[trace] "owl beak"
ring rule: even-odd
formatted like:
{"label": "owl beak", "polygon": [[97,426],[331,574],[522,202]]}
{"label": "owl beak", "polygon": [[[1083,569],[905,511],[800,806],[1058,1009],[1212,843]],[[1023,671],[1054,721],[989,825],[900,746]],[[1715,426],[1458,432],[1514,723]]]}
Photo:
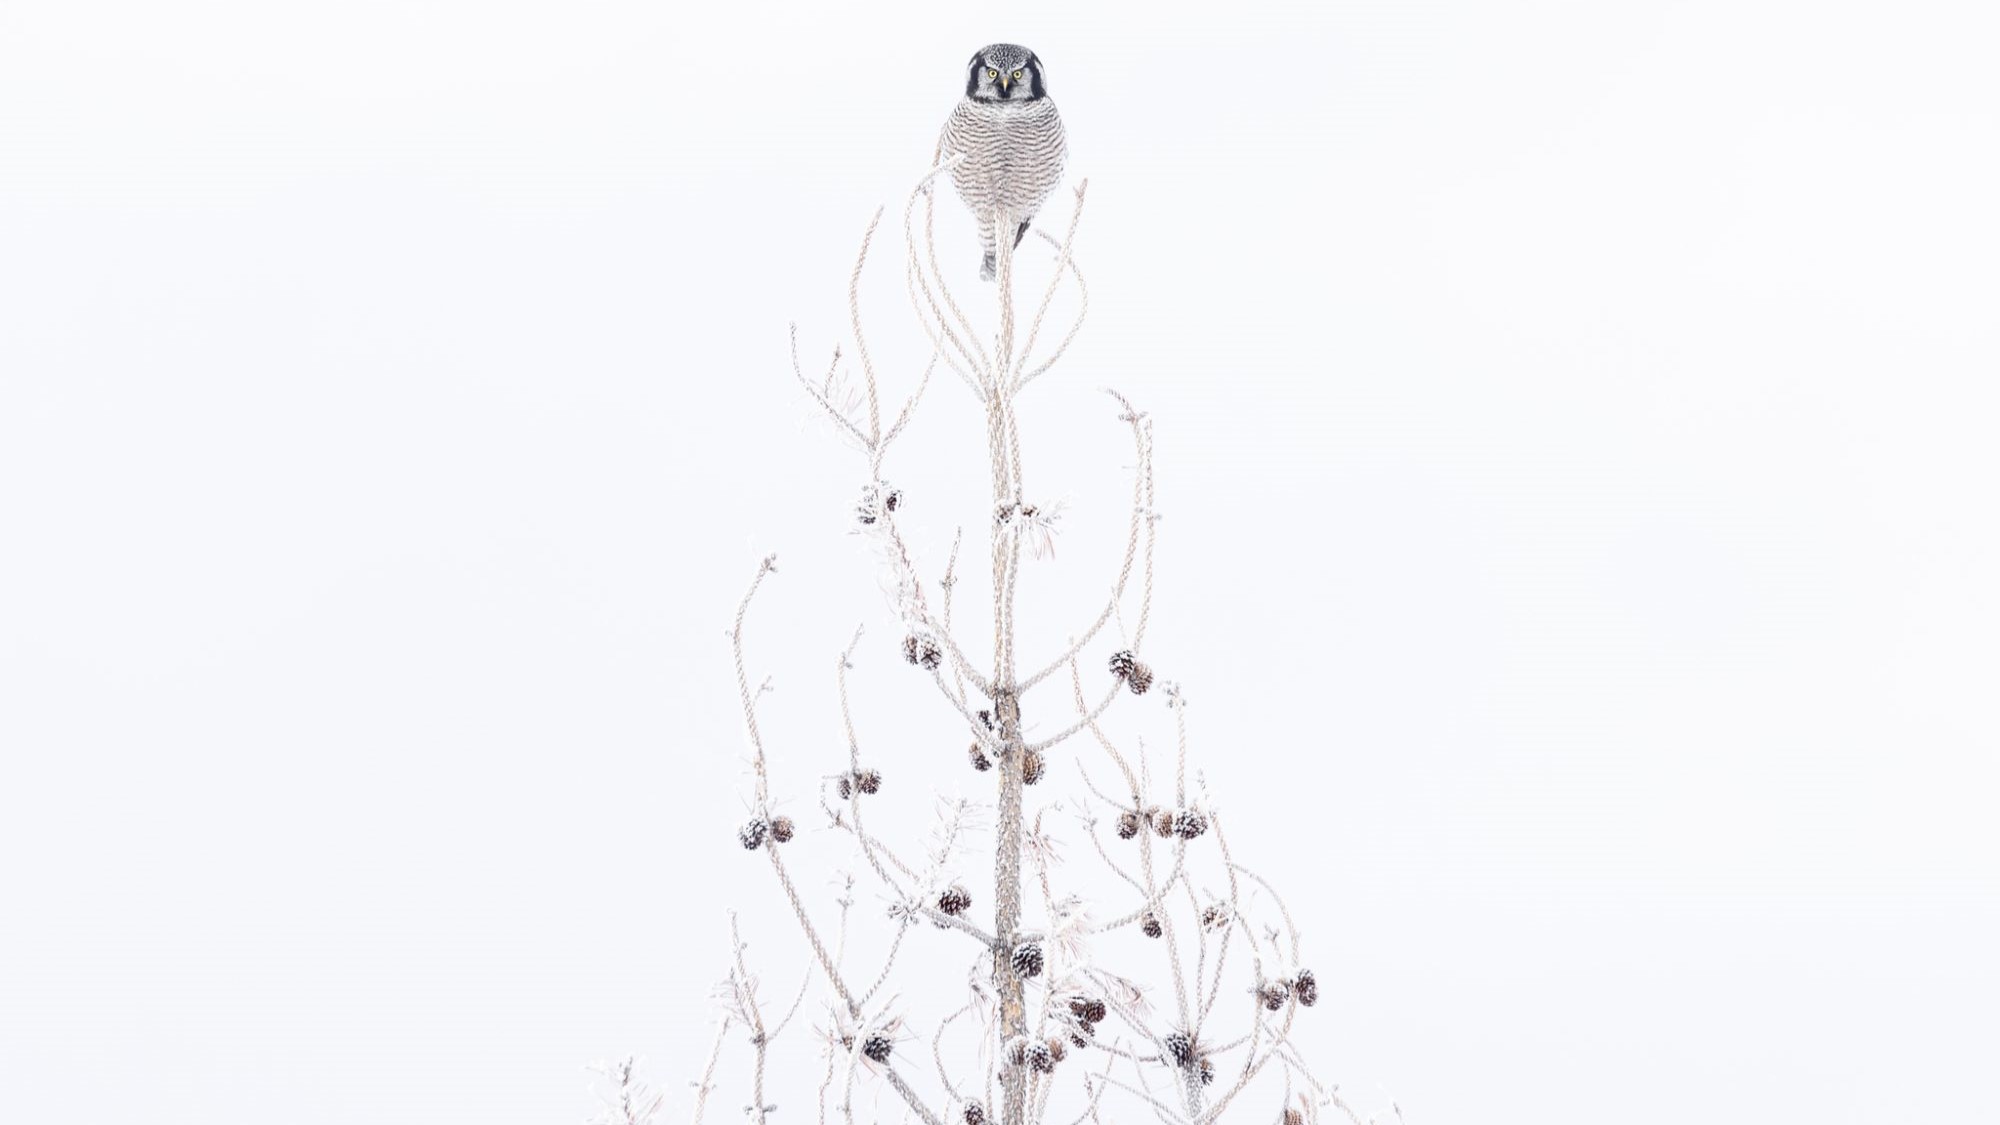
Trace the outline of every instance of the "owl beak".
{"label": "owl beak", "polygon": [[1010,84],[1010,77],[1004,74],[1000,77],[999,82],[1002,88],[1004,93]]}

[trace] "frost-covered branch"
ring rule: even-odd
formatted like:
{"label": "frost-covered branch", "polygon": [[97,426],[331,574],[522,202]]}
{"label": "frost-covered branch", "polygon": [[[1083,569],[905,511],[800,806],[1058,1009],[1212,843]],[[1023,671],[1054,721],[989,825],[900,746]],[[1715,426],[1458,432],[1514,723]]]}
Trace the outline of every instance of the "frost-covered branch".
{"label": "frost-covered branch", "polygon": [[[807,978],[771,1030],[733,918],[727,1007],[694,1104],[700,1125],[724,1044],[748,1031],[748,1118],[769,1125],[764,1085],[817,1083],[819,1125],[899,1115],[926,1125],[1095,1125],[1147,1115],[1169,1125],[1209,1125],[1253,1090],[1271,1089],[1260,1115],[1282,1107],[1284,1125],[1309,1125],[1310,1096],[1292,1111],[1294,1083],[1331,1097],[1303,1065],[1291,1032],[1298,1012],[1318,999],[1293,917],[1268,882],[1235,862],[1205,788],[1190,786],[1186,696],[1146,663],[1159,531],[1151,418],[1113,391],[1133,443],[1130,509],[1106,598],[1057,651],[1022,672],[1017,644],[1025,571],[1046,557],[1057,510],[1029,499],[1022,394],[1068,353],[1084,322],[1089,297],[1075,251],[1087,184],[1078,184],[1061,236],[1036,228],[1017,256],[1011,215],[1000,212],[990,321],[958,297],[937,245],[936,183],[960,158],[931,167],[903,201],[903,282],[928,357],[903,377],[871,346],[862,293],[883,210],[870,218],[846,285],[849,340],[817,381],[800,366],[796,328],[790,336],[793,378],[863,460],[854,528],[883,569],[898,644],[864,648],[862,627],[846,638],[834,665],[835,723],[845,751],[835,773],[767,745],[745,650],[745,619],[775,560],[765,558],[735,613],[730,641],[751,763],[752,818],[737,829],[738,844],[763,853],[811,956]],[[927,388],[939,363],[957,375],[984,414],[984,443],[970,436],[958,447],[983,450],[991,507],[959,525],[988,526],[989,618],[960,614],[962,533],[936,544],[905,523],[904,492],[885,483],[897,439],[924,421]],[[889,802],[919,787],[885,789],[863,741],[878,708],[849,682],[860,661],[891,650],[936,688],[966,750],[939,757],[980,786],[973,797],[942,797],[929,845],[900,843]],[[781,773],[814,792],[833,832],[814,836],[849,864],[832,949],[783,852],[799,829],[771,803]],[[845,965],[855,878],[879,882],[890,929]],[[1142,733],[1132,754],[1109,729],[1112,704],[1130,695],[1116,722],[1157,723],[1163,698],[1174,728],[1170,767],[1155,776]],[[976,943],[969,998],[922,976],[928,942]],[[823,1059],[778,1061],[775,1041],[812,993]],[[1024,736],[1027,692],[1067,667],[1070,699],[1031,698],[1041,738]],[[956,853],[975,842],[990,850],[991,881],[956,870]],[[1044,800],[1058,764],[1081,788]],[[1036,274],[1033,304],[1016,309],[1015,284]],[[921,467],[901,472],[905,489],[935,477]],[[1096,748],[1118,777],[1079,759]],[[946,554],[941,578],[918,563]],[[1072,823],[1088,836],[1088,848],[1074,846]]]}

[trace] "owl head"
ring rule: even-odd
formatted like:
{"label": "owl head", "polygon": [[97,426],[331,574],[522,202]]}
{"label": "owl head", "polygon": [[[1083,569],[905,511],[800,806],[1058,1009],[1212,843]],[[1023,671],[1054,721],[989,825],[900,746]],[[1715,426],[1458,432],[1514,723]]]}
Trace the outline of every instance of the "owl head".
{"label": "owl head", "polygon": [[1032,101],[1046,96],[1042,64],[1033,52],[1021,46],[1003,43],[988,46],[975,53],[969,63],[966,97],[982,101]]}

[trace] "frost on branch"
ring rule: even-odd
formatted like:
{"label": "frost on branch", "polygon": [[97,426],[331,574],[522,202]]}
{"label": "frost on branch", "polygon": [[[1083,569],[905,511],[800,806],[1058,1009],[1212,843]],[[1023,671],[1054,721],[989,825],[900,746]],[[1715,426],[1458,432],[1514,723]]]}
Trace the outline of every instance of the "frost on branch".
{"label": "frost on branch", "polygon": [[[737,827],[738,861],[764,867],[798,934],[765,936],[770,950],[794,954],[773,993],[750,970],[737,918],[713,1050],[696,1088],[691,1120],[701,1125],[725,1048],[741,1053],[743,1092],[723,1104],[755,1125],[900,1118],[932,1125],[1070,1125],[1150,1118],[1172,1125],[1207,1125],[1224,1117],[1307,1125],[1340,1099],[1311,1069],[1294,1042],[1295,1021],[1319,999],[1318,982],[1302,964],[1302,940],[1275,888],[1230,853],[1227,813],[1191,774],[1187,697],[1145,660],[1157,532],[1151,419],[1111,392],[1132,453],[1129,512],[1101,608],[1052,652],[1017,650],[1018,577],[1030,561],[1051,556],[1059,507],[1027,491],[1020,436],[1022,393],[1062,357],[1084,322],[1088,290],[1072,252],[1085,188],[1081,184],[1064,234],[1033,231],[1054,257],[1034,302],[1015,306],[1015,252],[1001,240],[992,320],[974,319],[937,269],[930,185],[951,161],[925,175],[902,208],[902,279],[929,358],[889,397],[864,332],[857,289],[883,214],[870,221],[847,288],[854,369],[842,369],[839,349],[822,377],[805,373],[792,332],[792,372],[811,402],[862,460],[851,528],[880,562],[897,623],[887,639],[864,648],[859,629],[834,661],[836,756],[790,747],[767,751],[746,661],[745,621],[776,561],[761,562],[730,633],[750,760],[749,818]],[[984,531],[991,583],[968,618],[955,621],[963,531],[945,553],[904,527],[934,473],[903,465],[900,489],[885,482],[886,461],[941,367],[984,411],[984,440],[958,443],[986,454],[992,512],[965,513],[975,536]],[[847,677],[859,654],[900,665],[899,692],[930,697],[964,733],[939,748],[934,777],[885,778],[866,762]],[[980,796],[940,802],[930,839],[907,845],[880,837],[876,822],[939,783]],[[850,867],[831,899],[794,877],[787,857],[825,860],[834,851]],[[1173,732],[1170,753],[1123,741],[1106,724],[1115,708]],[[787,849],[799,828],[772,809],[774,783],[791,799],[814,797],[825,822]],[[863,956],[849,942],[865,924],[881,932]],[[962,965],[962,977],[934,971],[940,954]]]}

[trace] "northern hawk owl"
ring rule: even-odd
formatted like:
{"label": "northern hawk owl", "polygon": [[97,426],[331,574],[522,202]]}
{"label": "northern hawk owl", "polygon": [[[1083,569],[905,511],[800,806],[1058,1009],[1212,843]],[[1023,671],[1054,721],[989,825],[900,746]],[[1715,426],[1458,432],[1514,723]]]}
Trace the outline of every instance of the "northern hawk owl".
{"label": "northern hawk owl", "polygon": [[994,279],[996,266],[996,227],[1005,223],[1017,247],[1029,229],[1032,219],[1060,181],[1066,154],[1064,130],[1054,103],[1048,96],[1042,63],[1033,52],[1021,46],[1002,43],[981,48],[970,60],[964,95],[945,122],[938,148],[940,159],[962,152],[966,157],[951,171],[958,193],[977,218],[983,252],[981,278]]}

